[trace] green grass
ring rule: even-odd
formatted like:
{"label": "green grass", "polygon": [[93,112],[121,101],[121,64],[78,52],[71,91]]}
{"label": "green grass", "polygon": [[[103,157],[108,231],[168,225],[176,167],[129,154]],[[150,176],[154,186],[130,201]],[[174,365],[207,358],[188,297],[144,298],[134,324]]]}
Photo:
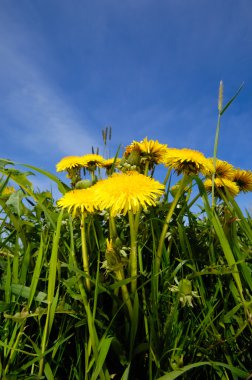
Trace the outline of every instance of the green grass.
{"label": "green grass", "polygon": [[[252,342],[251,338],[252,298],[251,254],[252,250],[252,220],[249,214],[244,215],[235,200],[226,193],[221,200],[211,198],[206,192],[201,178],[197,176],[185,176],[178,191],[174,193],[170,186],[170,169],[165,180],[166,192],[156,205],[134,215],[110,217],[108,211],[72,216],[58,208],[50,192],[34,191],[27,168],[43,173],[56,183],[63,195],[69,187],[53,175],[29,165],[20,166],[5,160],[0,160],[0,170],[2,174],[0,190],[0,269],[1,273],[0,292],[0,376],[3,380],[42,379],[94,380],[99,379],[147,380],[196,379],[216,380],[231,379],[248,379],[252,371]],[[8,196],[3,191],[10,185],[15,185],[16,191]],[[221,117],[226,106],[219,109],[218,134]],[[113,243],[110,247],[107,239],[112,239]]]}

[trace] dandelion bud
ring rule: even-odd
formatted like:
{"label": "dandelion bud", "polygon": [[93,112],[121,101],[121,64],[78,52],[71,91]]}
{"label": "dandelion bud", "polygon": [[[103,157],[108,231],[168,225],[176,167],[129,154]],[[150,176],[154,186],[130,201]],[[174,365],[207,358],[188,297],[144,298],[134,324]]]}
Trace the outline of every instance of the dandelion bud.
{"label": "dandelion bud", "polygon": [[127,161],[130,165],[134,165],[139,166],[140,164],[140,151],[138,150],[132,150],[132,151],[128,157],[127,156]]}
{"label": "dandelion bud", "polygon": [[78,189],[84,189],[88,188],[92,185],[92,181],[91,181],[87,179],[83,179],[85,180],[81,180],[76,183],[75,188]]}
{"label": "dandelion bud", "polygon": [[190,280],[186,279],[182,279],[179,283],[179,291],[185,295],[190,295],[192,292],[192,284]]}

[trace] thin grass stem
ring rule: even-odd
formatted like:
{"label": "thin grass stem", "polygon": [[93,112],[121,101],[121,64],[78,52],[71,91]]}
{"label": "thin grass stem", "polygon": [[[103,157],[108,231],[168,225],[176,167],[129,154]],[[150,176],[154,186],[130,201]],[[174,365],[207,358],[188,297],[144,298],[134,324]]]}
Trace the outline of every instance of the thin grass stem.
{"label": "thin grass stem", "polygon": [[91,285],[90,279],[89,264],[89,260],[87,248],[86,234],[85,223],[85,214],[83,211],[81,214],[81,222],[80,226],[81,234],[81,239],[82,257],[84,273],[86,274],[85,281],[86,287],[88,291],[90,291]]}
{"label": "thin grass stem", "polygon": [[133,294],[135,293],[137,286],[137,236],[135,226],[135,222],[133,213],[130,209],[128,212],[129,223],[130,227],[130,238],[131,242],[130,255],[129,263],[130,271],[130,275],[132,279],[131,282],[131,290]]}

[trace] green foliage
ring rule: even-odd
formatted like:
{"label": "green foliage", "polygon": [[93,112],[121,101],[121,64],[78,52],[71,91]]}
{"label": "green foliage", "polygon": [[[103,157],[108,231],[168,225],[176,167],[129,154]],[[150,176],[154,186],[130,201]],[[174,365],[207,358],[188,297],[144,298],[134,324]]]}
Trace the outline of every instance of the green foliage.
{"label": "green foliage", "polygon": [[[132,312],[130,316],[120,289],[131,285],[131,278],[117,278],[114,272],[105,272],[101,264],[105,259],[105,239],[109,231],[109,220],[99,215],[86,217],[85,228],[88,232],[87,247],[89,254],[91,288],[89,292],[85,287],[86,274],[82,268],[80,222],[79,218],[72,219],[64,212],[59,212],[49,193],[33,194],[22,189],[1,200],[1,252],[0,261],[2,274],[1,287],[1,338],[0,342],[2,379],[60,379],[109,379],[112,375],[119,379],[149,379],[202,378],[213,379],[246,378],[251,370],[251,311],[252,307],[251,258],[252,236],[250,216],[245,217],[233,199],[226,199],[212,210],[201,181],[197,179],[198,189],[205,206],[198,215],[190,210],[187,198],[180,194],[171,205],[165,199],[140,217],[138,233],[138,260],[137,291],[131,296]],[[124,265],[127,265],[127,253],[130,249],[128,217],[120,217],[116,226],[119,238],[117,255],[124,251]],[[166,230],[160,263],[160,273],[154,265],[163,231],[165,215],[169,215],[169,226]]]}
{"label": "green foliage", "polygon": [[[0,273],[0,377],[5,380],[44,379],[94,380],[99,379],[148,380],[197,379],[215,380],[249,378],[252,369],[251,362],[252,287],[251,264],[252,240],[252,220],[250,214],[244,215],[233,198],[224,193],[220,201],[215,199],[211,206],[201,178],[194,176],[186,176],[179,183],[176,191],[170,189],[170,168],[165,181],[168,185],[165,193],[155,207],[149,207],[147,211],[112,218],[107,210],[90,214],[72,216],[58,208],[50,192],[36,192],[28,178],[32,173],[20,171],[12,161],[0,160],[1,181],[0,186]],[[56,183],[63,195],[68,187],[53,175],[29,165],[24,167],[43,173]],[[16,191],[7,195],[3,191],[10,184],[15,184]],[[231,102],[221,110],[222,114]],[[201,202],[196,210],[196,201]],[[88,259],[88,270],[84,261]]]}

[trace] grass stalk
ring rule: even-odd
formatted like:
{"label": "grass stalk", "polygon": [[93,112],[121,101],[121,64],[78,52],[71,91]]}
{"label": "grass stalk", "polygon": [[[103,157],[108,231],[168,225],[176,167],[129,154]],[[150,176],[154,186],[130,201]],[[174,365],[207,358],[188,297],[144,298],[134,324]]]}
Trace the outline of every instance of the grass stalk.
{"label": "grass stalk", "polygon": [[212,207],[214,210],[215,204],[215,175],[216,169],[217,153],[219,137],[220,126],[221,118],[220,111],[218,115],[218,116],[216,132],[215,137],[214,149],[213,158],[213,165],[212,184]]}
{"label": "grass stalk", "polygon": [[49,266],[48,286],[47,297],[47,302],[48,304],[45,324],[42,337],[41,348],[41,358],[39,364],[39,371],[38,376],[42,376],[44,368],[44,360],[45,360],[44,356],[47,346],[47,344],[54,317],[55,312],[55,308],[53,306],[54,299],[55,295],[56,279],[57,265],[59,245],[61,227],[63,215],[63,210],[59,213],[56,230],[54,234],[52,250]]}
{"label": "grass stalk", "polygon": [[81,222],[80,226],[81,234],[81,239],[82,257],[84,273],[86,274],[85,281],[86,287],[89,292],[91,287],[90,277],[89,264],[89,260],[87,248],[86,234],[85,221],[85,214],[83,211],[81,214]]}
{"label": "grass stalk", "polygon": [[[97,363],[99,355],[98,346],[99,348],[99,342],[95,326],[94,320],[94,316],[92,312],[85,288],[80,274],[76,271],[77,281],[81,296],[87,318],[88,330],[95,361]],[[77,271],[78,267],[78,266],[75,254],[74,246],[73,241],[73,229],[71,225],[72,224],[71,219],[69,219],[71,235],[71,254],[74,266]],[[106,370],[101,369],[100,374],[100,379],[102,380],[106,380],[110,379],[109,375],[108,375]]]}
{"label": "grass stalk", "polygon": [[129,264],[131,280],[131,290],[132,294],[134,294],[136,290],[137,286],[137,266],[138,268],[137,259],[137,235],[135,227],[135,221],[133,213],[130,209],[128,212],[129,223],[130,229],[130,242],[131,240],[130,255]]}
{"label": "grass stalk", "polygon": [[185,188],[188,183],[188,176],[185,175],[181,180],[179,188],[176,193],[172,203],[168,212],[165,220],[163,226],[160,237],[159,238],[159,242],[155,259],[155,274],[158,274],[159,270],[160,270],[161,260],[165,238],[169,225],[175,209],[178,203],[180,198],[183,193]]}
{"label": "grass stalk", "polygon": [[[122,297],[124,302],[127,307],[129,314],[131,321],[132,319],[133,313],[133,309],[132,305],[131,300],[127,286],[128,285],[122,284],[121,287]],[[125,276],[124,273],[123,268],[120,269],[115,271],[116,278],[118,281],[122,281],[125,280]]]}

